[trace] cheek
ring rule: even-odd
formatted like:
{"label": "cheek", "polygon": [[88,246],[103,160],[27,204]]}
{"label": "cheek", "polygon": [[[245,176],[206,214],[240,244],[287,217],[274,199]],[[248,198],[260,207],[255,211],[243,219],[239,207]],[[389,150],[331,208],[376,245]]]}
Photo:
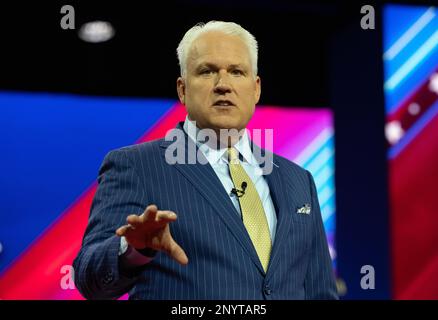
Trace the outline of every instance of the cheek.
{"label": "cheek", "polygon": [[244,98],[245,96],[245,101],[249,104],[251,108],[253,107],[252,104],[255,104],[256,98],[256,91],[254,86],[249,86],[245,89],[244,93],[245,91]]}
{"label": "cheek", "polygon": [[248,112],[248,116],[251,118],[253,115],[255,111],[255,104],[251,104],[250,108]]}
{"label": "cheek", "polygon": [[189,88],[188,92],[190,92],[190,97],[191,101],[197,102],[199,103],[203,102],[210,97],[212,90],[208,84],[194,84]]}

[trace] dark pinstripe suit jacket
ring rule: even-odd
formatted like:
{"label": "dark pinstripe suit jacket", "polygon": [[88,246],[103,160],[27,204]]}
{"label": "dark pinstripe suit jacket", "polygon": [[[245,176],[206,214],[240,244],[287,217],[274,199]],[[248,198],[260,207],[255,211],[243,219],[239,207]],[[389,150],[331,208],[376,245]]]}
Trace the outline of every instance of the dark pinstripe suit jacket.
{"label": "dark pinstripe suit jacket", "polygon": [[[310,173],[282,157],[274,155],[273,161],[278,167],[274,166],[271,174],[265,176],[276,208],[278,223],[269,266],[266,275],[240,217],[211,166],[198,164],[167,164],[164,157],[166,147],[171,143],[162,139],[113,151],[105,157],[99,173],[99,185],[93,201],[88,224],[81,249],[74,262],[75,282],[83,296],[90,299],[103,299],[116,298],[129,291],[130,299],[333,299],[337,297],[334,279],[314,183]],[[178,213],[178,220],[171,224],[172,235],[185,251],[189,259],[189,264],[183,267],[160,251],[153,261],[143,267],[128,271],[119,266],[118,255],[120,240],[115,234],[115,230],[125,223],[127,215],[142,213],[147,205],[154,203],[161,209],[168,209]],[[311,213],[307,215],[295,212],[306,203],[311,204]],[[187,150],[188,144],[193,142],[186,137],[183,147]]]}

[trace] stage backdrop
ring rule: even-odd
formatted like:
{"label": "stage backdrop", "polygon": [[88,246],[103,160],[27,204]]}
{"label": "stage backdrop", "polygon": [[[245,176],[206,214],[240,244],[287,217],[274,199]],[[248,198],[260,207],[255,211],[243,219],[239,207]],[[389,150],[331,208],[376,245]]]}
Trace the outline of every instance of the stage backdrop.
{"label": "stage backdrop", "polygon": [[438,142],[438,10],[432,7],[389,5],[384,8],[384,66],[385,70],[384,85],[386,104],[386,136],[388,141],[389,181],[390,192],[393,293],[395,299],[438,299]]}
{"label": "stage backdrop", "polygon": [[[91,97],[68,95],[15,92],[0,92],[0,140],[1,144],[0,171],[0,299],[83,299],[72,283],[72,262],[78,252],[87,221],[91,202],[96,189],[96,178],[99,167],[106,153],[116,148],[163,137],[167,131],[185,118],[185,108],[175,100],[163,99],[139,99]],[[331,253],[335,265],[335,209],[333,124],[331,111],[324,109],[291,108],[272,106],[258,106],[255,114],[249,125],[249,129],[273,129],[275,152],[305,167],[314,175]]]}

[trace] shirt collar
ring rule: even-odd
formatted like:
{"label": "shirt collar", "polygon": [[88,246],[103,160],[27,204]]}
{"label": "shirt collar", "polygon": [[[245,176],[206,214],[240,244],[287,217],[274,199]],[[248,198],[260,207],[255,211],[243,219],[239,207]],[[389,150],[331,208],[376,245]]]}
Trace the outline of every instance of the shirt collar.
{"label": "shirt collar", "polygon": [[[228,163],[228,159],[226,153],[226,148],[219,149],[213,148],[204,143],[197,140],[198,134],[200,129],[196,126],[194,122],[189,119],[187,114],[183,127],[184,130],[192,141],[195,142],[198,147],[207,159],[210,164]],[[252,153],[248,134],[246,128],[243,135],[239,140],[234,146],[239,152],[242,156],[245,162],[249,163],[249,164],[258,166],[257,162]]]}

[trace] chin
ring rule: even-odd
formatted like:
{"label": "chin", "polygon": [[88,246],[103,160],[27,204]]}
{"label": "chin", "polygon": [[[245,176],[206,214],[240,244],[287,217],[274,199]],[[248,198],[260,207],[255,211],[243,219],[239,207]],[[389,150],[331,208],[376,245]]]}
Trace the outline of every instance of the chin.
{"label": "chin", "polygon": [[239,130],[245,127],[242,123],[241,119],[236,119],[236,117],[228,116],[219,116],[221,117],[216,117],[213,119],[211,119],[210,124],[211,124],[213,128],[220,129],[237,129]]}
{"label": "chin", "polygon": [[236,129],[240,130],[242,127],[242,125],[240,123],[231,121],[223,121],[221,122],[216,122],[214,123],[214,127],[218,129]]}

